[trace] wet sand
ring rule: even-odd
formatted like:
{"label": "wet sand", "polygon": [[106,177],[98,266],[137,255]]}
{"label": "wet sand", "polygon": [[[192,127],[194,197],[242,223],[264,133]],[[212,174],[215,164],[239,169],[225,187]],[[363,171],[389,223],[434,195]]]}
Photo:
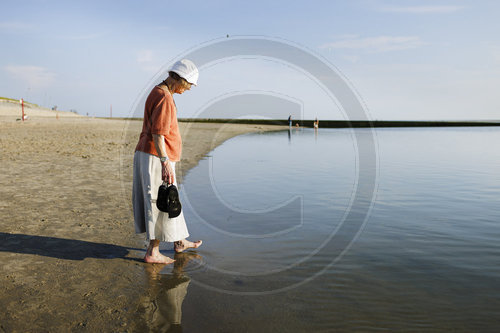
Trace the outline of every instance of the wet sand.
{"label": "wet sand", "polygon": [[[0,112],[0,137],[1,157],[0,184],[2,191],[0,229],[0,287],[0,332],[80,331],[134,331],[140,310],[155,291],[151,291],[146,265],[141,261],[145,247],[144,236],[134,234],[130,197],[133,151],[142,125],[141,121],[107,120],[72,116],[58,118],[32,115],[27,122],[16,121],[16,115]],[[184,143],[183,158],[177,169],[179,181],[197,162],[218,145],[227,139],[243,133],[282,129],[276,126],[234,124],[180,123]],[[166,255],[173,256],[173,251],[167,251]],[[197,238],[203,235],[192,235]]]}

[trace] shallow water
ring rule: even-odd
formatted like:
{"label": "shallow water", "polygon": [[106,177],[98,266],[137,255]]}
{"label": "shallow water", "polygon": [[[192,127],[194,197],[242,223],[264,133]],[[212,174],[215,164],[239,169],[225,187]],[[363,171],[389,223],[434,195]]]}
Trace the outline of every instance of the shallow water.
{"label": "shallow water", "polygon": [[[374,173],[377,186],[369,217],[362,228],[344,229],[347,214],[360,208],[352,204],[357,186],[364,181],[358,173],[362,159],[356,153],[361,150],[354,131],[345,129],[293,129],[291,133],[283,132],[244,135],[232,139],[217,148],[185,177],[181,190],[184,210],[192,238],[204,240],[203,248],[176,267],[163,268],[153,284],[165,291],[182,269],[183,279],[189,276],[190,282],[182,301],[182,327],[187,331],[330,331],[421,330],[493,331],[499,325],[500,293],[500,152],[495,146],[500,140],[500,128],[376,129],[378,166]],[[152,295],[155,300],[165,300],[165,292]],[[162,311],[169,314],[174,307],[165,305]]]}

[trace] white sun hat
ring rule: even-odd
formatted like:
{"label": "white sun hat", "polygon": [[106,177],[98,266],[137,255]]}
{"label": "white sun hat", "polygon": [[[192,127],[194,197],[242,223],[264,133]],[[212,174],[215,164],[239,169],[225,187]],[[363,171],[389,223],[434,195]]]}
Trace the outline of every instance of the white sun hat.
{"label": "white sun hat", "polygon": [[174,64],[170,70],[171,71],[176,73],[181,77],[185,79],[188,82],[196,86],[198,81],[199,73],[197,68],[195,64],[191,61],[187,59],[183,59],[178,61]]}

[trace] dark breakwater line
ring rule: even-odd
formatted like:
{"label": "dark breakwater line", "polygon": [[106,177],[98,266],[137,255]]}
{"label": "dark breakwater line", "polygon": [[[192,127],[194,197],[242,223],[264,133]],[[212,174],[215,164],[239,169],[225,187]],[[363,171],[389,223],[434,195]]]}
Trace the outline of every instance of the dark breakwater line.
{"label": "dark breakwater line", "polygon": [[[319,123],[319,127],[324,128],[359,128],[382,127],[464,127],[487,126],[500,126],[500,121],[393,121],[379,120],[369,121],[355,120],[351,121],[341,120],[321,120]],[[288,121],[285,119],[244,119],[194,118],[180,118],[179,122],[192,122],[225,123],[271,125],[288,125]],[[293,125],[298,124],[302,127],[313,127],[314,120],[294,120]]]}
{"label": "dark breakwater line", "polygon": [[[414,121],[373,120],[375,121],[355,120],[350,121],[344,120],[321,120],[318,127],[325,128],[361,128],[400,127],[473,127],[500,126],[500,121],[493,120],[488,121]],[[205,123],[218,123],[239,124],[272,125],[287,126],[289,122],[285,119],[234,119],[212,118],[179,118],[178,122]],[[298,124],[302,127],[313,127],[314,120],[294,120],[293,125]],[[127,120],[133,120],[142,121],[142,118],[137,118],[115,117],[111,118],[107,117],[103,117],[100,119]]]}

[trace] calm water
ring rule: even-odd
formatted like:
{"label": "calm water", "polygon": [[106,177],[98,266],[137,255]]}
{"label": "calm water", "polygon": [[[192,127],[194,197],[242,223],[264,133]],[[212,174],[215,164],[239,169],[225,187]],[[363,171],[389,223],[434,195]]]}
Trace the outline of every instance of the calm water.
{"label": "calm water", "polygon": [[358,237],[348,246],[358,230],[341,230],[346,214],[359,208],[351,205],[358,181],[359,160],[353,131],[332,129],[304,129],[280,132],[239,136],[226,142],[188,173],[181,188],[185,213],[192,239],[202,238],[205,244],[198,254],[179,257],[176,268],[166,267],[155,278],[156,317],[146,314],[153,325],[161,326],[157,318],[171,322],[175,316],[185,331],[214,332],[374,331],[382,330],[429,331],[495,331],[500,325],[500,151],[497,147],[500,137],[500,128],[429,128],[425,129],[380,129],[376,131],[377,139],[378,169],[374,174],[378,185],[370,215]]}

